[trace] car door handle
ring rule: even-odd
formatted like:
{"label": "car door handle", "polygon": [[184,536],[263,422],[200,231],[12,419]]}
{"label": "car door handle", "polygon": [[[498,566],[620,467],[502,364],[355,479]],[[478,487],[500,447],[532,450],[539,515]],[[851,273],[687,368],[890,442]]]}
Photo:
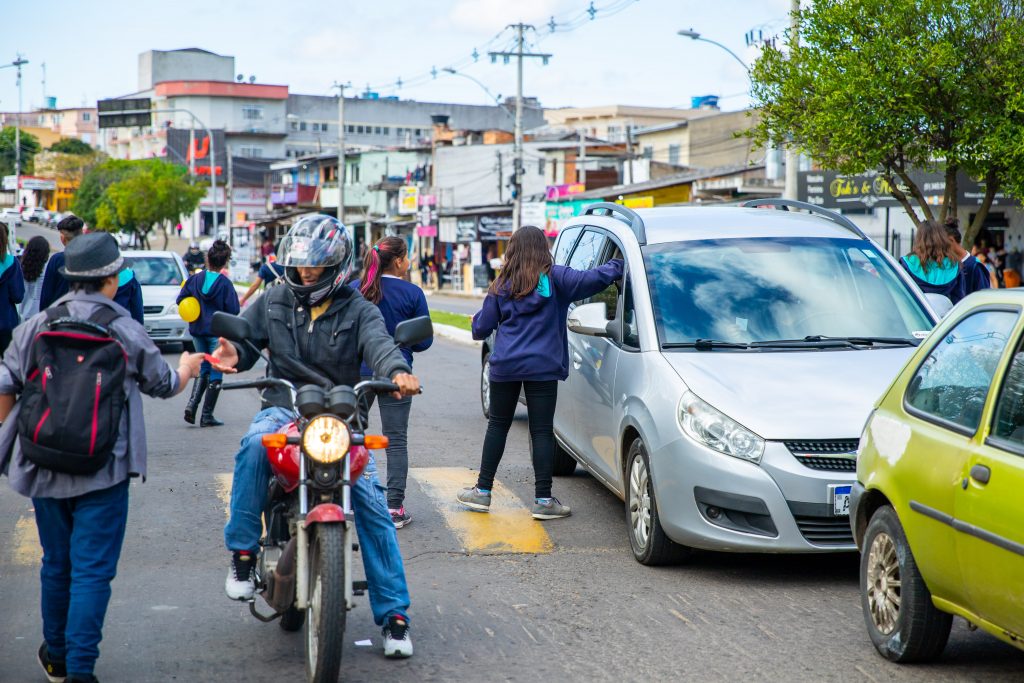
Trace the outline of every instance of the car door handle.
{"label": "car door handle", "polygon": [[986,484],[990,481],[991,471],[989,467],[979,464],[975,464],[970,471],[970,477],[982,485]]}
{"label": "car door handle", "polygon": [[581,367],[583,359],[578,352],[572,351],[572,361],[574,369],[579,370]]}

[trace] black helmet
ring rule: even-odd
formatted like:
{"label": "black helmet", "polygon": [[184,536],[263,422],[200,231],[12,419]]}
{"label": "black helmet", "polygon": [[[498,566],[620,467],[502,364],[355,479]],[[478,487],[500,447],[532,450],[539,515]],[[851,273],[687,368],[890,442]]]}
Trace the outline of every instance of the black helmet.
{"label": "black helmet", "polygon": [[[352,270],[353,256],[352,240],[346,227],[334,217],[322,214],[308,214],[295,222],[277,249],[277,262],[285,268],[283,279],[303,305],[318,305],[331,296],[348,278]],[[298,267],[323,267],[324,271],[318,281],[311,285],[304,285],[299,276]]]}

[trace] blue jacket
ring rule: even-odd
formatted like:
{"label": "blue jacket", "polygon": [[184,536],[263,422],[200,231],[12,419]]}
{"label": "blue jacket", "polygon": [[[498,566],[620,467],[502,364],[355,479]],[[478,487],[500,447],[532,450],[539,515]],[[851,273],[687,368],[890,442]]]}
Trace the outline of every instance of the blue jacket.
{"label": "blue jacket", "polygon": [[119,273],[119,287],[114,297],[114,301],[130,312],[131,317],[144,326],[144,315],[141,283],[134,276],[134,272],[127,267]]}
{"label": "blue jacket", "polygon": [[20,322],[18,307],[25,295],[25,283],[19,260],[8,253],[0,262],[0,330],[11,330],[18,326]]}
{"label": "blue jacket", "polygon": [[985,265],[978,261],[976,257],[968,254],[961,261],[963,268],[965,280],[965,293],[970,294],[976,291],[991,288],[990,274]]}
{"label": "blue jacket", "polygon": [[474,339],[485,340],[496,328],[497,334],[490,358],[490,380],[495,381],[536,381],[565,380],[568,375],[568,349],[566,319],[569,307],[573,302],[592,297],[623,277],[623,261],[615,259],[595,269],[582,272],[558,265],[553,266],[549,277],[541,276],[537,290],[517,301],[506,295],[487,294],[481,310],[472,319],[472,332]]}
{"label": "blue jacket", "polygon": [[[382,295],[381,301],[377,306],[383,316],[388,333],[393,336],[399,323],[416,317],[429,316],[429,309],[422,289],[400,278],[383,276],[380,283]],[[432,345],[433,336],[411,347],[400,347],[403,356],[411,369],[413,362],[413,354],[425,351]],[[372,376],[373,372],[364,362],[361,368],[361,375],[365,377]],[[349,284],[358,291],[361,283],[357,280]]]}
{"label": "blue jacket", "polygon": [[59,252],[52,255],[48,261],[44,273],[39,307],[40,311],[47,309],[50,305],[69,292],[69,283],[58,271],[65,265],[65,252]]}
{"label": "blue jacket", "polygon": [[934,262],[929,262],[926,267],[922,265],[918,256],[914,254],[910,254],[899,259],[900,265],[907,271],[923,293],[936,293],[947,297],[954,305],[967,294],[965,268],[959,262],[955,262],[947,258],[941,264]]}
{"label": "blue jacket", "polygon": [[188,297],[195,297],[200,303],[200,317],[189,325],[190,334],[194,336],[212,336],[211,325],[213,314],[217,311],[223,311],[237,316],[240,309],[238,296],[231,281],[220,273],[204,270],[189,277],[177,298],[177,303]]}

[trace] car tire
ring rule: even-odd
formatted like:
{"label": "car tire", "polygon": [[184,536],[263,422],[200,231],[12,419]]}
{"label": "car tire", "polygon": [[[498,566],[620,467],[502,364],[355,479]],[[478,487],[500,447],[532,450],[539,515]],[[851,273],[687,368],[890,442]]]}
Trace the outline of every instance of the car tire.
{"label": "car tire", "polygon": [[889,506],[883,506],[876,511],[869,521],[863,542],[860,566],[860,587],[862,608],[870,639],[880,654],[893,662],[905,663],[930,661],[939,657],[946,645],[952,625],[952,615],[936,608],[932,602],[932,597],[920,573],[895,510]]}
{"label": "car tire", "polygon": [[692,549],[675,542],[666,535],[662,527],[650,472],[649,458],[643,441],[638,438],[631,443],[628,453],[625,472],[625,512],[631,549],[637,562],[649,566],[677,564],[688,559],[694,553]]}
{"label": "car tire", "polygon": [[554,476],[570,476],[574,474],[578,463],[568,451],[558,444],[556,439],[554,454],[553,468],[552,471]]}
{"label": "car tire", "polygon": [[482,360],[480,382],[480,390],[481,406],[483,414],[486,420],[490,418],[490,383],[489,374],[490,352],[485,350]]}

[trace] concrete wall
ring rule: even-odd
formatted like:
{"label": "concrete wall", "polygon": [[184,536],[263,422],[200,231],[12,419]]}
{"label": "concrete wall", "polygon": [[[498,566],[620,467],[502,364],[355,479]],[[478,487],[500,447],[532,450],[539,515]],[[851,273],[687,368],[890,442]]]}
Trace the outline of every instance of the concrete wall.
{"label": "concrete wall", "polygon": [[156,83],[175,80],[200,80],[235,81],[235,57],[218,55],[207,51],[195,49],[166,51],[152,50],[140,54],[138,62],[138,87],[139,91],[151,89]]}
{"label": "concrete wall", "polygon": [[765,155],[763,149],[757,149],[749,138],[736,135],[755,125],[757,119],[748,115],[748,111],[737,111],[696,119],[689,122],[689,144],[688,165],[692,167],[703,168],[745,164],[763,161]]}
{"label": "concrete wall", "polygon": [[[513,168],[513,145],[473,145],[469,146],[441,147],[434,152],[434,186],[444,191],[451,189],[452,206],[459,207],[506,203],[511,203],[511,192],[508,184]],[[523,198],[544,193],[546,186],[545,174],[540,172],[538,159],[545,156],[540,149],[551,144],[526,142],[524,148]],[[500,191],[499,193],[498,153],[501,158]]]}
{"label": "concrete wall", "polygon": [[[421,102],[410,100],[381,100],[345,98],[346,146],[369,147],[410,146],[430,141],[432,128],[431,115],[444,114],[450,116],[449,125],[452,129],[483,130],[492,129],[513,130],[513,118],[503,109],[496,106],[487,106]],[[287,113],[296,118],[289,121],[286,145],[292,152],[291,157],[337,149],[338,135],[338,101],[336,97],[292,94],[288,100]],[[524,128],[529,129],[543,124],[543,115],[540,109],[524,109]],[[302,123],[306,124],[306,130],[299,130]],[[317,130],[312,129],[315,122]]]}

